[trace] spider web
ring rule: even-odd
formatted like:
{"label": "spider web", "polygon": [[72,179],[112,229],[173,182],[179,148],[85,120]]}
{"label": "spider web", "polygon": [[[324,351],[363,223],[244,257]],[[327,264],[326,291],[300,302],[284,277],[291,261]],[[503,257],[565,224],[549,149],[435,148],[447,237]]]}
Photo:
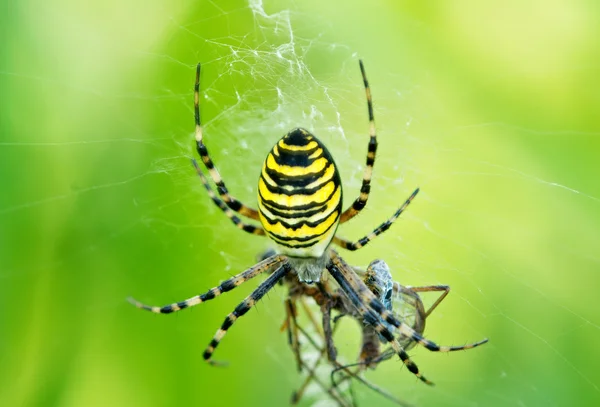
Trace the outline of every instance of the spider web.
{"label": "spider web", "polygon": [[[187,298],[249,267],[269,242],[238,232],[205,196],[189,161],[193,156],[192,84],[196,61],[202,62],[201,105],[207,146],[233,195],[254,206],[258,171],[273,142],[297,125],[309,129],[327,145],[342,173],[346,205],[359,193],[368,139],[366,103],[357,60],[364,60],[374,99],[379,145],[371,197],[363,214],[338,230],[343,237],[357,240],[387,218],[418,185],[422,190],[395,226],[359,252],[342,254],[352,265],[365,266],[374,258],[384,258],[397,280],[406,285],[448,284],[453,291],[429,319],[425,335],[438,343],[457,345],[489,337],[491,342],[475,350],[440,356],[415,347],[409,354],[436,387],[422,385],[396,360],[385,362],[365,377],[404,401],[420,406],[590,405],[600,400],[597,342],[600,338],[600,314],[593,301],[600,286],[598,244],[600,194],[595,167],[600,129],[595,113],[599,104],[589,92],[600,59],[583,57],[594,49],[595,25],[582,6],[555,5],[523,12],[540,15],[531,35],[518,15],[505,18],[520,29],[513,40],[497,37],[480,25],[461,30],[459,22],[470,23],[490,10],[476,7],[465,15],[444,7],[437,14],[407,6],[382,5],[365,14],[362,4],[324,5],[247,0],[228,3],[205,1],[154,6],[119,3],[119,13],[70,4],[63,9],[41,6],[39,15],[23,14],[5,29],[13,33],[0,74],[3,104],[0,172],[6,184],[1,199],[0,297],[7,334],[0,342],[6,374],[16,371],[13,387],[2,392],[1,405],[93,405],[93,399],[117,405],[164,405],[219,400],[226,404],[264,405],[265,397],[282,406],[301,381],[284,335],[279,333],[285,289],[275,290],[227,334],[215,357],[230,360],[230,368],[212,370],[202,364],[201,352],[225,316],[257,283],[178,316],[153,318],[130,311],[123,299],[130,294],[154,305]],[[345,320],[335,340],[345,361],[355,360],[359,339],[358,327]],[[360,405],[388,402],[368,389],[354,385]],[[313,385],[303,400],[304,405],[330,405],[324,394]],[[537,51],[554,36],[562,38],[553,54]],[[31,30],[31,39],[19,25]]]}

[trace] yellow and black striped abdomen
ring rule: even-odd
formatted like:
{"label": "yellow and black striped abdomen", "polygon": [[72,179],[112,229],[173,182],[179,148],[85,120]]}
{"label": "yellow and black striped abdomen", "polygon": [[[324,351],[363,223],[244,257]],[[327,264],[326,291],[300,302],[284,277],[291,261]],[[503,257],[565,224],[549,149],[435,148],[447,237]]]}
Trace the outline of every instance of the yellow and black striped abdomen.
{"label": "yellow and black striped abdomen", "polygon": [[321,257],[333,237],[338,226],[342,203],[342,188],[339,173],[331,155],[320,141],[306,130],[298,128],[291,131],[280,140],[269,153],[263,165],[258,187],[258,203],[260,220],[269,237],[277,243],[284,254],[299,257]]}

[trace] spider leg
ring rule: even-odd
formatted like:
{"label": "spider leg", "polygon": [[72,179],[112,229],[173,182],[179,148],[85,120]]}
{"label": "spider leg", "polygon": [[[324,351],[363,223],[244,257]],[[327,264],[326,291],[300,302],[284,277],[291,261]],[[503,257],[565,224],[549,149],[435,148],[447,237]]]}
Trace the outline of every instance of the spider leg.
{"label": "spider leg", "polygon": [[[393,348],[409,371],[419,378],[419,379],[427,384],[433,384],[421,374],[417,365],[411,360],[406,352],[383,323],[379,315],[372,309],[365,304],[369,303],[362,300],[365,296],[361,290],[361,285],[378,301],[360,279],[353,280],[348,278],[349,273],[353,273],[349,266],[344,262],[332,250],[332,261],[327,265],[327,269],[356,308],[360,316],[369,324],[391,344]],[[356,280],[361,284],[357,286]]]}
{"label": "spider leg", "polygon": [[[316,333],[320,335],[325,335],[322,331],[323,327],[318,323],[311,309],[308,305],[304,300],[304,298],[300,298],[300,304],[308,318]],[[309,296],[313,296],[315,295],[308,292],[305,294]],[[300,326],[297,327],[300,328]]]}
{"label": "spider leg", "polygon": [[[343,285],[339,282],[343,280],[346,288],[351,289],[356,298],[349,296],[351,300],[361,313],[363,306],[368,311],[374,311],[376,314],[375,323],[380,324],[379,318],[397,328],[400,334],[417,342],[428,350],[436,352],[448,352],[469,349],[479,346],[488,342],[487,338],[475,343],[458,346],[441,346],[423,337],[411,327],[396,318],[391,311],[387,310],[383,305],[358,277],[341,257],[333,250],[331,252],[332,262],[328,269],[331,273],[333,268],[336,271],[335,275],[332,273],[338,284]],[[376,326],[377,331],[382,334],[386,340],[391,341],[380,329]],[[394,350],[398,351],[393,343]],[[368,314],[367,317],[372,318]]]}
{"label": "spider leg", "polygon": [[408,206],[419,192],[419,188],[417,188],[404,203],[401,207],[397,209],[395,213],[387,220],[376,228],[374,231],[355,242],[352,242],[342,238],[335,236],[332,242],[343,248],[352,251],[358,250],[363,247],[373,239],[387,230]]}
{"label": "spider leg", "polygon": [[375,367],[378,362],[374,362],[379,359],[380,355],[380,340],[379,336],[375,330],[371,326],[367,325],[362,325],[362,340],[361,349],[359,355],[359,360],[363,363],[365,367]]}
{"label": "spider leg", "polygon": [[129,296],[128,301],[138,308],[155,313],[167,314],[185,309],[213,299],[221,294],[231,290],[254,277],[266,271],[271,270],[282,263],[287,257],[280,255],[274,255],[260,262],[254,266],[231,278],[222,282],[219,286],[215,287],[204,293],[182,301],[163,306],[150,306],[137,301]]}
{"label": "spider leg", "polygon": [[203,354],[203,358],[210,364],[215,364],[215,362],[211,360],[212,355],[229,328],[232,326],[237,319],[245,314],[282,278],[293,269],[291,267],[287,262],[280,265],[281,266],[265,280],[243,301],[227,316],[221,326],[217,331]]}
{"label": "spider leg", "polygon": [[370,89],[362,60],[359,60],[360,68],[364,84],[366,94],[369,120],[369,133],[370,137],[368,146],[368,150],[365,170],[363,176],[362,184],[359,196],[353,203],[352,206],[345,210],[341,215],[340,220],[340,224],[344,223],[356,216],[366,205],[369,196],[372,173],[376,155],[377,145],[376,131],[373,110],[372,98]]}
{"label": "spider leg", "polygon": [[406,287],[404,288],[415,293],[422,292],[443,292],[437,300],[430,307],[424,314],[424,317],[427,318],[443,300],[450,292],[450,287],[446,285],[432,285],[434,286]]}
{"label": "spider leg", "polygon": [[218,193],[229,208],[251,219],[259,220],[258,213],[255,209],[247,206],[228,193],[227,187],[221,177],[219,172],[215,166],[203,141],[203,135],[200,116],[199,99],[199,84],[201,68],[200,62],[197,66],[196,73],[194,91],[194,104],[195,126],[195,135],[197,151],[208,171],[211,177],[217,186]]}
{"label": "spider leg", "polygon": [[286,306],[286,324],[288,336],[288,343],[292,350],[295,357],[298,372],[301,372],[303,364],[300,353],[300,345],[299,340],[297,320],[296,319],[297,311],[295,303],[291,298],[287,298],[285,302]]}
{"label": "spider leg", "polygon": [[229,208],[223,201],[217,197],[197,163],[195,159],[191,159],[192,163],[196,170],[199,177],[209,196],[218,208],[219,207],[232,222],[238,228],[251,234],[260,235],[265,236],[265,231],[261,226],[257,226],[245,223],[240,218],[235,215],[234,211]]}
{"label": "spider leg", "polygon": [[[413,291],[411,287],[406,287],[397,282],[393,282],[393,292],[402,298],[400,306],[410,306],[414,311],[413,318],[414,316],[414,321],[411,326],[412,329],[416,331],[419,335],[423,335],[425,328],[428,315],[425,310],[423,302],[421,298],[417,292]],[[399,340],[406,351],[412,348],[417,344],[411,338],[403,337],[405,338]]]}
{"label": "spider leg", "polygon": [[321,283],[317,283],[317,285],[327,300],[321,305],[322,319],[322,323],[327,352],[327,357],[330,362],[334,362],[337,358],[337,351],[334,344],[333,339],[333,333],[331,323],[331,312],[334,304],[334,300],[330,294]]}

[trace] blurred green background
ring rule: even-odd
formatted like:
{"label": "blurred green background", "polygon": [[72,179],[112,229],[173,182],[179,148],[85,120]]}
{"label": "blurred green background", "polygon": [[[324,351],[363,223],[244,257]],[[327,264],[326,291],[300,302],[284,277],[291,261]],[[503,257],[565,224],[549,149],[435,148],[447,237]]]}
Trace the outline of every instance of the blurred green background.
{"label": "blurred green background", "polygon": [[[156,1],[100,2],[92,4],[63,0],[51,2],[5,2],[0,23],[4,40],[0,52],[0,171],[3,189],[0,198],[0,406],[78,406],[287,405],[291,392],[302,382],[280,329],[285,291],[277,288],[231,329],[214,357],[231,362],[229,368],[213,368],[202,362],[202,352],[227,313],[257,285],[255,281],[200,307],[170,316],[143,314],[124,301],[130,295],[157,306],[197,294],[253,264],[268,242],[235,230],[204,194],[188,159],[193,156],[192,73],[196,61],[204,63],[202,102],[207,144],[234,194],[253,205],[260,164],[273,143],[289,129],[298,125],[314,130],[336,158],[344,179],[347,204],[358,192],[366,152],[368,125],[357,60],[364,59],[373,92],[380,145],[371,199],[363,215],[339,229],[344,238],[358,238],[386,219],[417,185],[423,190],[396,225],[364,249],[344,256],[353,265],[367,265],[372,258],[384,258],[404,285],[449,284],[453,292],[429,319],[426,335],[440,344],[461,344],[489,337],[491,342],[480,349],[443,356],[415,348],[409,353],[436,387],[423,386],[394,359],[366,376],[400,398],[419,406],[579,406],[600,404],[600,308],[597,301],[600,284],[600,96],[600,12],[597,1],[411,2]],[[357,328],[348,322],[337,343],[351,361],[359,338]],[[369,390],[357,387],[360,405],[387,405],[385,400]],[[303,406],[324,401],[315,394]]]}

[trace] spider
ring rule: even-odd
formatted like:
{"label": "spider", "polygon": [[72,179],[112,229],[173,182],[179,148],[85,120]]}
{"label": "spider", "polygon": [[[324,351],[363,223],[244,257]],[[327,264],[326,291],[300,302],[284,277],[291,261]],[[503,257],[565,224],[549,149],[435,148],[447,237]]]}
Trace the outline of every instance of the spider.
{"label": "spider", "polygon": [[[370,191],[371,178],[377,149],[377,141],[371,94],[363,63],[359,62],[366,94],[369,122],[369,139],[366,162],[360,194],[346,210],[342,211],[342,188],[340,175],[332,157],[325,146],[310,132],[302,128],[295,128],[282,137],[272,148],[264,161],[258,183],[258,210],[249,207],[230,194],[205,145],[200,118],[199,97],[201,64],[197,65],[194,90],[195,137],[197,151],[216,187],[220,198],[216,196],[196,161],[192,162],[208,194],[214,202],[239,229],[251,234],[268,236],[277,246],[279,252],[203,293],[182,301],[163,306],[148,306],[133,299],[129,301],[139,308],[156,313],[172,313],[211,300],[224,293],[263,273],[271,273],[262,283],[227,316],[204,352],[202,357],[213,365],[212,355],[229,328],[286,275],[294,275],[301,283],[318,286],[326,269],[356,309],[357,314],[391,345],[410,372],[426,383],[431,384],[421,373],[388,327],[394,327],[400,336],[408,338],[435,352],[448,352],[472,348],[485,343],[487,339],[463,346],[440,346],[424,337],[404,322],[395,317],[369,289],[352,269],[331,246],[332,243],[351,251],[360,249],[389,228],[419,192],[418,187],[390,218],[364,237],[354,242],[336,236],[337,227],[355,217],[366,205]],[[260,222],[260,226],[248,224],[235,214]]]}
{"label": "spider", "polygon": [[[300,388],[293,394],[292,403],[297,405],[307,387],[313,380],[340,406],[349,405],[338,387],[341,382],[353,378],[398,405],[405,406],[410,405],[361,377],[359,373],[367,368],[375,368],[379,363],[392,357],[395,351],[391,348],[380,354],[380,342],[385,342],[370,324],[362,324],[363,339],[358,363],[343,365],[333,358],[328,358],[334,369],[331,373],[332,386],[326,386],[316,374],[315,370],[330,352],[334,352],[333,336],[337,327],[336,321],[346,315],[357,318],[358,314],[344,293],[339,290],[332,290],[327,284],[324,291],[316,291],[309,286],[290,281],[290,295],[286,302],[286,319],[282,328],[288,331],[288,341],[295,355],[299,367],[305,370],[307,374]],[[363,282],[394,315],[422,335],[424,331],[426,318],[431,314],[449,293],[449,286],[440,285],[417,287],[403,286],[393,280],[388,266],[383,260],[373,260],[365,271],[355,268],[356,273],[363,277]],[[321,347],[297,321],[296,302],[299,302],[312,325],[313,330],[317,332],[325,344]],[[299,332],[316,349],[320,352],[319,356],[311,366],[303,359],[300,351]],[[322,334],[319,326],[305,301],[306,297],[312,297],[321,308],[324,317]],[[418,292],[443,292],[426,311]],[[399,341],[406,351],[416,344],[409,337]],[[332,309],[340,313],[333,319],[334,327],[326,323]],[[344,377],[339,382],[335,380],[335,373],[345,373]],[[355,372],[349,369],[357,365]],[[395,328],[389,328],[393,333]]]}

